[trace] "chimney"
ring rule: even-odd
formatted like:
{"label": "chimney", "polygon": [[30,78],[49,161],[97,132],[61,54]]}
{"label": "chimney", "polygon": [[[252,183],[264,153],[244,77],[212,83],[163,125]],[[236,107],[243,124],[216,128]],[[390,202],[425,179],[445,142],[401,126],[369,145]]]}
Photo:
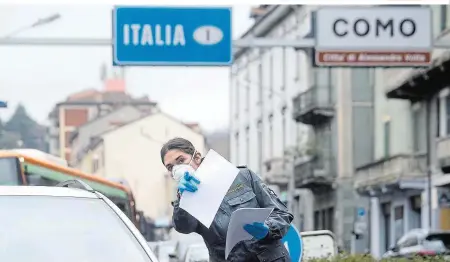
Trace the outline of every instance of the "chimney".
{"label": "chimney", "polygon": [[107,92],[118,92],[125,93],[126,88],[125,87],[125,81],[122,79],[106,79],[104,82],[104,91]]}

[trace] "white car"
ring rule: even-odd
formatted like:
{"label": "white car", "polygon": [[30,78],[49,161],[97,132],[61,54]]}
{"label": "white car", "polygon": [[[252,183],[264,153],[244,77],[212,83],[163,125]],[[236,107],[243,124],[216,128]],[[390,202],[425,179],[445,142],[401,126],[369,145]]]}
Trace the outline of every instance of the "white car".
{"label": "white car", "polygon": [[207,248],[205,244],[193,244],[195,245],[190,245],[187,250],[184,262],[208,262],[209,260],[209,253]]}
{"label": "white car", "polygon": [[[58,187],[30,186],[0,186],[0,207],[3,211],[0,217],[1,232],[0,237],[0,255],[2,261],[15,262],[111,262],[157,262],[157,259],[148,246],[145,240],[133,224],[120,209],[104,196],[80,181],[71,181],[63,184]],[[74,185],[78,188],[67,188]]]}
{"label": "white car", "polygon": [[409,258],[418,256],[435,257],[439,257],[445,261],[450,260],[450,231],[440,231],[421,229],[412,229],[398,240],[398,242],[383,255],[383,258],[390,258],[394,257],[399,258]]}

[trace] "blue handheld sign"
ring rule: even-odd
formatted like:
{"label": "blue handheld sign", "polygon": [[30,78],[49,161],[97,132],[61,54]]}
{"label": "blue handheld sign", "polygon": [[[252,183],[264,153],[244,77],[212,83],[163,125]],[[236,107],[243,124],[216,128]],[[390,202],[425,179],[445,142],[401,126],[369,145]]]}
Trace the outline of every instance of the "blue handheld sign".
{"label": "blue handheld sign", "polygon": [[125,7],[114,8],[113,25],[113,64],[121,66],[127,65],[160,66],[164,65],[173,66],[208,66],[231,65],[232,59],[231,8],[202,8],[180,7]]}
{"label": "blue handheld sign", "polygon": [[282,242],[286,247],[293,262],[301,262],[302,258],[303,250],[303,245],[300,233],[299,232],[295,227],[292,223],[287,234],[283,237]]}

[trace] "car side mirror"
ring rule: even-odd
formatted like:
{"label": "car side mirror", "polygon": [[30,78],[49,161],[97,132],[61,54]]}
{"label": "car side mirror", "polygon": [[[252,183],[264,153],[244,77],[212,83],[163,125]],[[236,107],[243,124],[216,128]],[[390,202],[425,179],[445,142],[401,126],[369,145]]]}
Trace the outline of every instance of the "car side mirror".
{"label": "car side mirror", "polygon": [[399,250],[398,246],[394,245],[396,246],[393,246],[389,249],[393,252],[398,252]]}
{"label": "car side mirror", "polygon": [[173,253],[172,253],[170,254],[169,255],[169,262],[177,262],[178,260],[177,255]]}

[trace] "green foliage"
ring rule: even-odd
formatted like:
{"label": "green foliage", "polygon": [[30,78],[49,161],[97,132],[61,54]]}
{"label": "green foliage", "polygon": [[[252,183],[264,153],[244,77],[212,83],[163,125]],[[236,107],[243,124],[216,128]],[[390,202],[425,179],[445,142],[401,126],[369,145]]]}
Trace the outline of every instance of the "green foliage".
{"label": "green foliage", "polygon": [[413,261],[418,262],[438,262],[447,261],[440,257],[416,257],[411,259],[403,258],[395,258],[385,259],[379,260],[375,259],[368,255],[339,255],[335,257],[330,259],[315,259],[304,261],[305,262],[374,262],[378,261],[383,262],[409,262]]}
{"label": "green foliage", "polygon": [[40,125],[29,116],[25,108],[22,104],[19,104],[16,109],[11,118],[5,123],[0,123],[0,148],[5,149],[9,149],[21,147],[26,148],[32,148],[44,151],[47,151],[47,145],[45,137],[46,135],[46,131],[45,127]]}

